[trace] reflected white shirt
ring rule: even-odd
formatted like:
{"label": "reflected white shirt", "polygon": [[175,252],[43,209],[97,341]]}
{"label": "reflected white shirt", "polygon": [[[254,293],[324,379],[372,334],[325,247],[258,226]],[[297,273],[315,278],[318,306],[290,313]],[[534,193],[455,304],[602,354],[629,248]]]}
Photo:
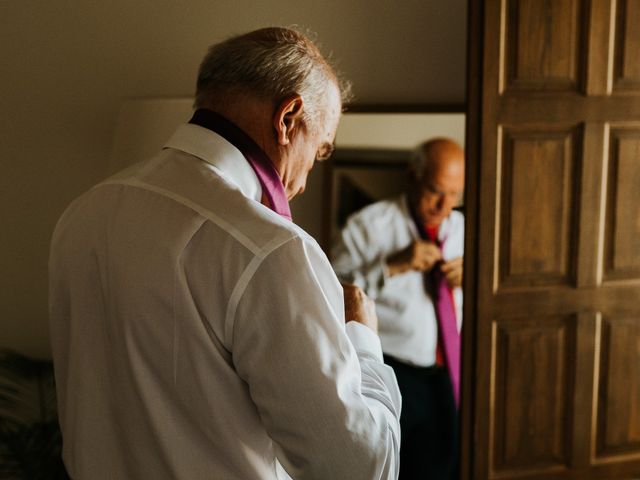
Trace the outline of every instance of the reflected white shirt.
{"label": "reflected white shirt", "polygon": [[[430,366],[436,363],[437,331],[437,320],[432,300],[425,290],[423,273],[415,271],[389,276],[386,261],[387,257],[405,248],[420,237],[409,211],[406,195],[373,204],[350,216],[332,249],[332,263],[339,278],[343,281],[357,284],[375,301],[379,322],[379,334],[384,352],[404,362],[419,366]],[[464,216],[459,212],[453,210],[440,226],[438,233],[444,260],[449,260],[463,256],[464,244]],[[461,329],[463,296],[461,288],[455,288],[453,292],[459,331]]]}
{"label": "reflected white shirt", "polygon": [[73,202],[61,218],[53,235],[50,259],[50,319],[65,463],[73,479],[285,479],[396,479],[398,470],[400,397],[393,372],[382,363],[379,338],[365,326],[351,322],[345,325],[342,289],[318,244],[298,227],[260,204],[260,186],[251,168],[235,147],[216,134],[194,125],[182,125],[159,155],[103,182]]}

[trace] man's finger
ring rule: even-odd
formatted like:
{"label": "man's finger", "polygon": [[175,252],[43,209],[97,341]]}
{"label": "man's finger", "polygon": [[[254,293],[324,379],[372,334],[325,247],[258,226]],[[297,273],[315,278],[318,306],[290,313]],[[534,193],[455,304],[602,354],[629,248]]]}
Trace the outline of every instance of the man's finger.
{"label": "man's finger", "polygon": [[447,262],[444,262],[441,267],[441,272],[446,273],[453,270],[457,268],[461,268],[462,266],[462,257],[458,257],[454,259]]}

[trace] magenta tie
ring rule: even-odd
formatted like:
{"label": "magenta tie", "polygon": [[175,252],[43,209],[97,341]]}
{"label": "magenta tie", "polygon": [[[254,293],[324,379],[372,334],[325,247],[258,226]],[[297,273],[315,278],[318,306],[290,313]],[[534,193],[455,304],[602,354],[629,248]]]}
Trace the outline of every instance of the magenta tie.
{"label": "magenta tie", "polygon": [[457,328],[456,313],[452,293],[446,279],[445,275],[436,267],[432,277],[435,283],[433,286],[435,291],[435,308],[439,326],[441,339],[444,348],[444,352],[449,375],[451,380],[455,402],[457,407],[459,406],[460,390],[460,335]]}
{"label": "magenta tie", "polygon": [[268,205],[271,209],[288,220],[292,220],[290,208],[283,184],[272,164],[264,161],[258,161],[255,156],[244,155],[253,169],[261,185],[263,193],[267,198],[270,205]]}

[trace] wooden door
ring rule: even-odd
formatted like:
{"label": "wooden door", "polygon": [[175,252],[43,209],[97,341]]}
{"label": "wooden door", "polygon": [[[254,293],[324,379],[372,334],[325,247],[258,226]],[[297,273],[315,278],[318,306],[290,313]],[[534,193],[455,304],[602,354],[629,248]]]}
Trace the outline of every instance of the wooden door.
{"label": "wooden door", "polygon": [[567,479],[640,478],[640,0],[488,0],[484,2],[470,1],[468,171],[463,384],[463,479]]}

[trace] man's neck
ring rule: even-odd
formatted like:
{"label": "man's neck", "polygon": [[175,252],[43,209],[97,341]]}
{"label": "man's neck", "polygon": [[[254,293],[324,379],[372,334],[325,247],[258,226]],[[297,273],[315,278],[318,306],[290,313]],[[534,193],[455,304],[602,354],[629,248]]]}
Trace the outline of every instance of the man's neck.
{"label": "man's neck", "polygon": [[221,115],[233,123],[249,136],[267,155],[273,161],[273,152],[274,144],[270,113],[273,109],[271,103],[260,99],[253,95],[234,92],[228,92],[224,95],[218,95],[214,98],[209,98],[196,107],[211,110]]}

